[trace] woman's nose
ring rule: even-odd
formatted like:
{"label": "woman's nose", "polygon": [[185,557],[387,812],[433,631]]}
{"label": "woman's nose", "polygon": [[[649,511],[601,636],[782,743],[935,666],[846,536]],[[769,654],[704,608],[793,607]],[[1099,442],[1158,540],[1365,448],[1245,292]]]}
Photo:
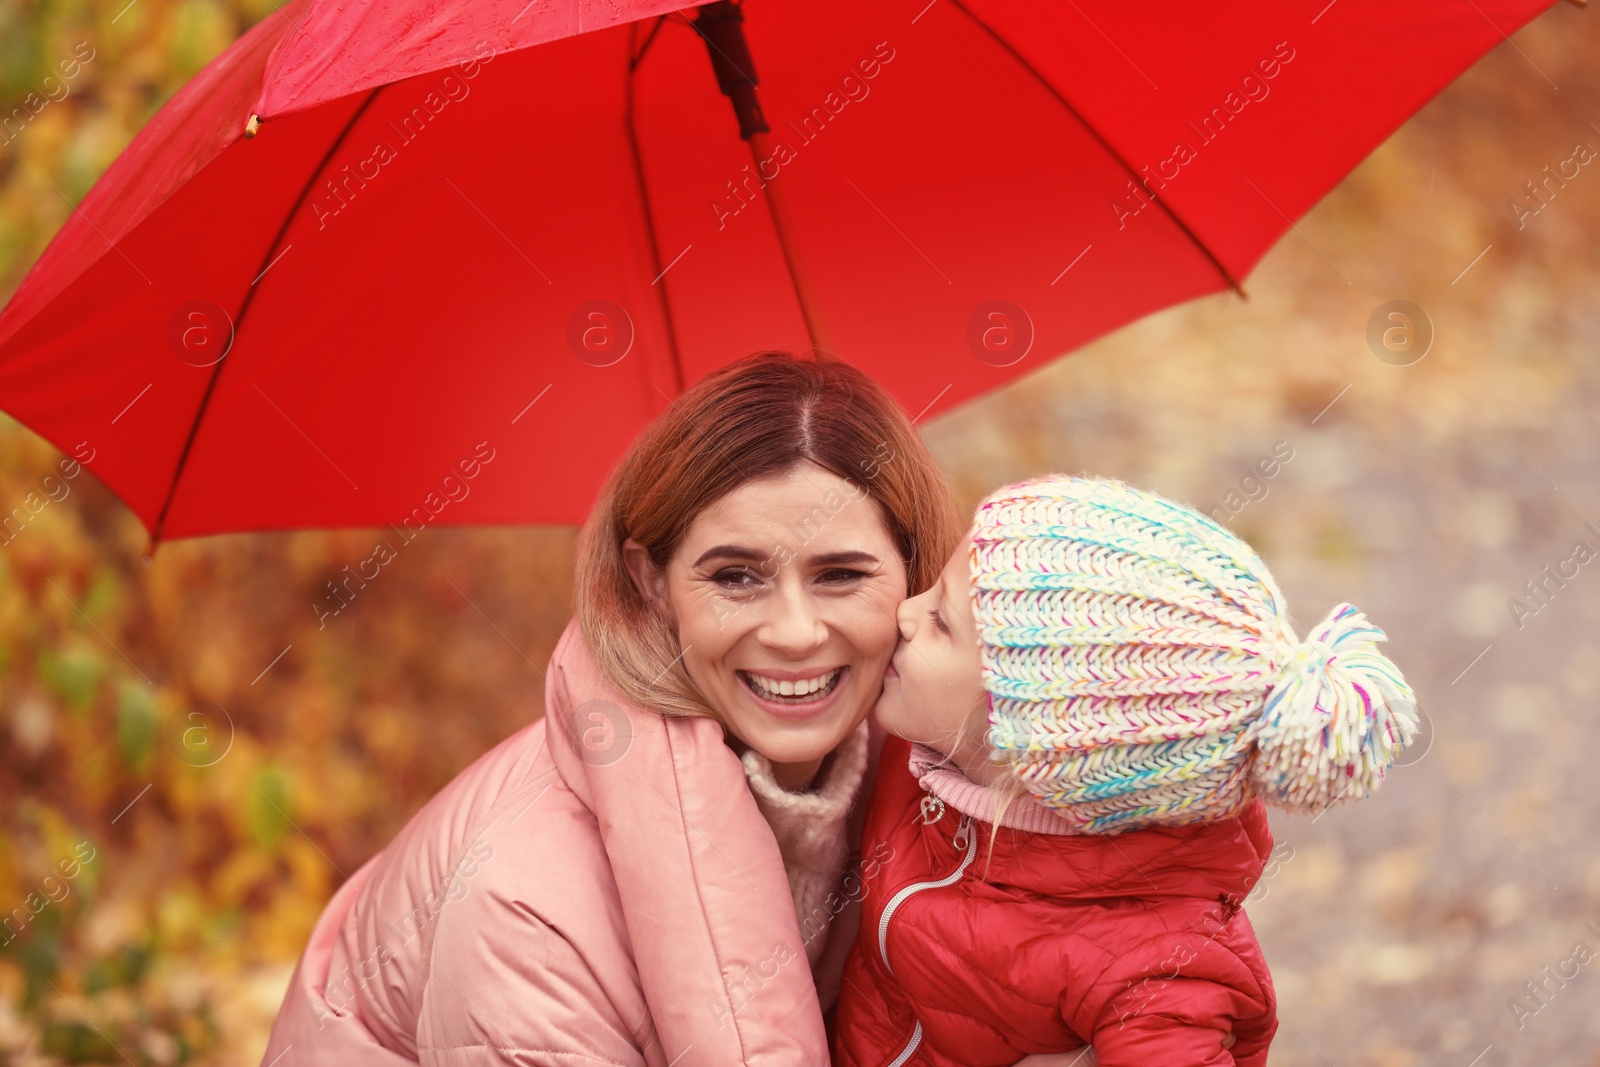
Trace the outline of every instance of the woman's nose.
{"label": "woman's nose", "polygon": [[761,631],[761,641],[794,657],[801,657],[819,647],[827,641],[827,627],[813,597],[803,589],[790,589],[779,593],[771,602],[771,612]]}

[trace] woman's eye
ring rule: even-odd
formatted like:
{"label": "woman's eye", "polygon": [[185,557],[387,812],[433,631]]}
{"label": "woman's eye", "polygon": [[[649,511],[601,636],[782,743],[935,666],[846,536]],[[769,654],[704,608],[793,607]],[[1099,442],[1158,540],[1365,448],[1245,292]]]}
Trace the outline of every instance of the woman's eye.
{"label": "woman's eye", "polygon": [[832,568],[819,575],[821,580],[830,584],[841,584],[852,581],[865,576],[865,572],[846,568]]}
{"label": "woman's eye", "polygon": [[739,590],[748,589],[755,581],[757,577],[745,568],[728,568],[718,572],[712,576],[712,581],[725,588]]}
{"label": "woman's eye", "polygon": [[930,610],[929,617],[940,632],[945,635],[949,635],[950,631],[938,610]]}

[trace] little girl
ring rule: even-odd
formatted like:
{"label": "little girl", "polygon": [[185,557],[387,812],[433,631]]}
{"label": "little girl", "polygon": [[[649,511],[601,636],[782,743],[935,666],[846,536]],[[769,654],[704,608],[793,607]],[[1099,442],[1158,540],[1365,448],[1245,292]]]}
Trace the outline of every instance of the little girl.
{"label": "little girl", "polygon": [[1261,798],[1300,813],[1368,795],[1418,728],[1412,690],[1375,644],[1387,638],[1350,604],[1336,606],[1301,642],[1274,579],[1251,547],[1207,517],[1116,480],[1049,475],[1002,488],[982,501],[970,533],[931,588],[899,608],[901,639],[874,712],[888,731],[868,814],[862,852],[885,858],[864,882],[863,915],[833,1022],[835,1067],[1013,1064],[1030,1054],[1094,1052],[1101,1067],[1264,1065],[1277,1022],[1272,982],[1243,906],[1273,846]]}

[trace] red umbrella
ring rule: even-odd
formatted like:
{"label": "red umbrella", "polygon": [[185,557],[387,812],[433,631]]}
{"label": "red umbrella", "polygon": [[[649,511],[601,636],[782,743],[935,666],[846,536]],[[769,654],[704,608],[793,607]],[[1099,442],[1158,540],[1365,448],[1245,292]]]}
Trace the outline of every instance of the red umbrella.
{"label": "red umbrella", "polygon": [[1227,8],[1077,0],[1064,6],[976,0],[712,4],[700,10],[641,0],[357,4],[296,0],[255,26],[168,102],[84,199],[0,315],[0,406],[86,464],[139,515],[157,540],[229,531],[348,526],[580,522],[613,460],[643,424],[706,371],[760,347],[822,348],[869,371],[917,414],[945,411],[1145,313],[1238,283],[1276,238],[1408,115],[1551,0],[1250,0]]}

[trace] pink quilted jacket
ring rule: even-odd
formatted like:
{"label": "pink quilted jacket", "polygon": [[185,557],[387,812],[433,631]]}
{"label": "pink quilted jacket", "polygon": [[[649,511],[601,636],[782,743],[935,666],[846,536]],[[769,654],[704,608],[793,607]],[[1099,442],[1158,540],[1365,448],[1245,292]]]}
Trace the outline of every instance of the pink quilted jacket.
{"label": "pink quilted jacket", "polygon": [[829,1061],[823,1021],[777,843],[751,796],[740,762],[713,720],[666,717],[633,709],[602,680],[574,621],[554,649],[546,684],[546,715],[479,758],[418,812],[389,845],[355,872],[327,904],[292,978],[262,1062],[287,1067],[405,1067],[410,1064],[708,1067],[749,1064],[819,1067]]}

